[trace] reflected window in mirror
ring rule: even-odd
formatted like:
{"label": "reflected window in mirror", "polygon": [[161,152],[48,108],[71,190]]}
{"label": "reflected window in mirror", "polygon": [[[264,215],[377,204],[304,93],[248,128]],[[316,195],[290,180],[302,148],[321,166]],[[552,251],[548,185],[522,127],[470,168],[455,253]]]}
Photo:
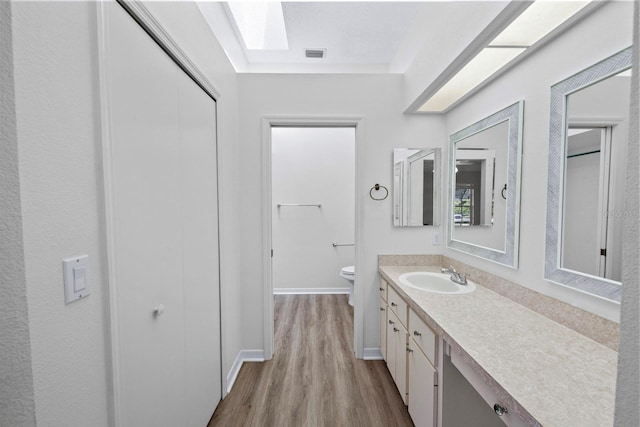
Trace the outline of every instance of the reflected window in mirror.
{"label": "reflected window in mirror", "polygon": [[393,218],[393,226],[424,226],[439,225],[440,155],[440,148],[421,148],[411,149],[399,148],[394,150]]}
{"label": "reflected window in mirror", "polygon": [[549,150],[549,167],[545,277],[549,280],[618,302],[622,267],[622,225],[625,193],[626,157],[631,75],[631,50],[627,49],[553,86],[551,90],[551,120]]}
{"label": "reflected window in mirror", "polygon": [[455,249],[512,267],[517,267],[517,259],[520,174],[523,102],[521,101],[493,114],[478,122],[450,136],[451,157],[450,166],[449,231],[448,246]]}

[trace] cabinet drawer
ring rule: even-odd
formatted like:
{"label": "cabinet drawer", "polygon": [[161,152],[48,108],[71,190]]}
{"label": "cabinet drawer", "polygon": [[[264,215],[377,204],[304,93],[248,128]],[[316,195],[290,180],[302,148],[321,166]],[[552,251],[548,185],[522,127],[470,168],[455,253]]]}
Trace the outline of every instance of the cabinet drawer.
{"label": "cabinet drawer", "polygon": [[406,328],[408,319],[407,316],[407,304],[391,286],[388,286],[387,292],[389,308],[395,313],[402,324]]}
{"label": "cabinet drawer", "polygon": [[412,310],[409,310],[409,317],[408,330],[409,334],[427,357],[433,366],[438,366],[436,357],[437,353],[437,341],[435,332]]}
{"label": "cabinet drawer", "polygon": [[388,286],[387,282],[383,279],[381,277],[379,290],[380,290],[380,298],[386,302],[388,301],[387,296],[387,290]]}

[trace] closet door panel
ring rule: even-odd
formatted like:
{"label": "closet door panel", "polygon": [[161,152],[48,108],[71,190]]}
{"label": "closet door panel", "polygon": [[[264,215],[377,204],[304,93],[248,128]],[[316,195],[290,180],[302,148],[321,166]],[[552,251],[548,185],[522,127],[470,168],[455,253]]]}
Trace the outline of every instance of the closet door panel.
{"label": "closet door panel", "polygon": [[182,72],[179,77],[179,94],[182,177],[182,204],[184,247],[183,261],[184,265],[185,313],[186,328],[185,333],[187,381],[187,403],[188,425],[201,427],[207,424],[221,398],[220,323],[218,236],[217,170],[216,147],[216,103],[188,77]]}
{"label": "closet door panel", "polygon": [[[119,377],[119,410],[123,426],[183,426],[186,419],[185,402],[184,303],[183,299],[181,175],[179,159],[180,155],[177,90],[179,69],[126,12],[116,3],[108,8],[109,27],[108,70],[111,123],[111,143],[114,251],[116,271],[115,281]],[[164,313],[155,315],[153,309],[164,305]]]}

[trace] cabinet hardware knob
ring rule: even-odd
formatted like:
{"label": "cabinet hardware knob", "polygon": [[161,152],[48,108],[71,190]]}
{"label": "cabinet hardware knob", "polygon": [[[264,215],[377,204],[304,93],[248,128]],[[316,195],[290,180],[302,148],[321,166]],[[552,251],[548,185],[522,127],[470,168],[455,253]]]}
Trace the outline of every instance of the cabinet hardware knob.
{"label": "cabinet hardware knob", "polygon": [[399,328],[398,330],[395,326],[393,329],[394,332],[399,332]]}
{"label": "cabinet hardware knob", "polygon": [[392,325],[393,325],[394,323],[396,323],[391,320],[389,320],[388,323]]}
{"label": "cabinet hardware knob", "polygon": [[417,337],[420,337],[422,334],[416,330],[414,330],[413,335]]}
{"label": "cabinet hardware knob", "polygon": [[407,354],[408,353],[412,353],[413,351],[414,350],[408,347],[406,349]]}
{"label": "cabinet hardware knob", "polygon": [[153,312],[154,317],[157,317],[163,314],[165,308],[163,304],[159,304],[158,306],[154,307]]}
{"label": "cabinet hardware knob", "polygon": [[396,303],[392,302],[391,301],[391,306],[395,307],[398,305]]}
{"label": "cabinet hardware knob", "polygon": [[501,416],[506,413],[508,413],[508,409],[507,408],[502,406],[497,403],[493,406],[495,413],[499,416]]}
{"label": "cabinet hardware knob", "polygon": [[381,307],[380,306],[380,311],[385,311],[385,308]]}
{"label": "cabinet hardware knob", "polygon": [[380,287],[379,289],[380,291],[384,291],[384,288]]}

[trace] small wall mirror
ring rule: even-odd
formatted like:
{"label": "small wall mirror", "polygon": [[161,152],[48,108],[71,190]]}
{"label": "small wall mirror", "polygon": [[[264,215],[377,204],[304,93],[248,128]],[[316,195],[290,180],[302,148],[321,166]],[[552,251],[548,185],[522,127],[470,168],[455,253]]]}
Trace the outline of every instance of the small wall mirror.
{"label": "small wall mirror", "polygon": [[551,125],[550,130],[545,279],[615,301],[620,301],[620,285],[622,265],[622,224],[625,194],[626,158],[631,72],[631,49],[629,48],[551,87]]}
{"label": "small wall mirror", "polygon": [[448,222],[449,226],[448,247],[515,268],[517,267],[518,232],[519,212],[523,101],[520,101],[450,136],[450,180]]}
{"label": "small wall mirror", "polygon": [[393,226],[422,226],[439,225],[439,212],[440,164],[441,150],[437,148],[418,148],[414,149],[398,148],[393,151],[394,173],[393,198]]}

